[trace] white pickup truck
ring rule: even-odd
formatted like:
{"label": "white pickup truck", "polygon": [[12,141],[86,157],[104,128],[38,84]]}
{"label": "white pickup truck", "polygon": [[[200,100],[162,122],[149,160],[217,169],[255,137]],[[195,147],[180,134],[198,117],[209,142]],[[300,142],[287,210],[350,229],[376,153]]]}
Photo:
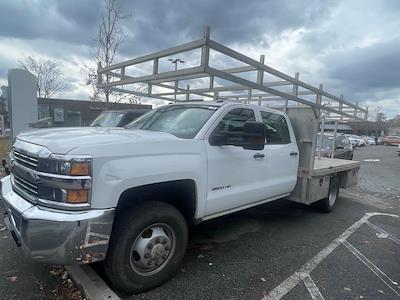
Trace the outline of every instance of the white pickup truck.
{"label": "white pickup truck", "polygon": [[285,197],[306,204],[318,201],[325,211],[333,210],[340,187],[356,184],[359,162],[325,158],[314,160],[318,122],[311,111],[299,108],[285,112],[241,103],[216,101],[195,101],[167,105],[149,112],[124,128],[62,128],[31,131],[19,135],[14,142],[11,157],[11,175],[1,179],[1,194],[6,210],[6,225],[17,244],[34,260],[50,263],[63,264],[89,263],[104,260],[105,273],[116,287],[127,292],[138,292],[157,286],[171,277],[183,259],[188,239],[188,223],[196,223]]}

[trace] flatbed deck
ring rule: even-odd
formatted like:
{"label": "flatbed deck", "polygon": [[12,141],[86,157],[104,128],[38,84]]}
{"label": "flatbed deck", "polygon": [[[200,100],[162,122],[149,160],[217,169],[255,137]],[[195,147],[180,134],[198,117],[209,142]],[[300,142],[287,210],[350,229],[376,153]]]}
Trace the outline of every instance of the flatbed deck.
{"label": "flatbed deck", "polygon": [[332,158],[327,158],[323,157],[319,158],[316,157],[314,163],[314,167],[312,175],[313,177],[317,177],[326,176],[331,174],[340,172],[359,168],[361,164],[359,161],[348,160]]}

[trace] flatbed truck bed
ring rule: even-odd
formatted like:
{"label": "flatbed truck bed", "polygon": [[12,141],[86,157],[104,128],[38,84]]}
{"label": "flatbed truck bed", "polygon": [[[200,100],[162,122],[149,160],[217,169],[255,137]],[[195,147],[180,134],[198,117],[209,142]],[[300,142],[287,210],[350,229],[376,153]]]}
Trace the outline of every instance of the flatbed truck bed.
{"label": "flatbed truck bed", "polygon": [[312,174],[313,177],[318,177],[325,176],[346,171],[357,169],[360,167],[361,163],[358,161],[340,159],[334,158],[330,158],[323,157],[319,158],[316,158],[314,162],[314,166]]}

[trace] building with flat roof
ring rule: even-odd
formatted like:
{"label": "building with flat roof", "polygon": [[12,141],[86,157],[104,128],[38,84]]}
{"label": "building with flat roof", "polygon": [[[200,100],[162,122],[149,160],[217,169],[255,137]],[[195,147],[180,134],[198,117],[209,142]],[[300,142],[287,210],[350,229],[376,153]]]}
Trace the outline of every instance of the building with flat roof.
{"label": "building with flat roof", "polygon": [[61,99],[51,98],[38,98],[38,118],[41,119],[49,118],[53,121],[53,126],[59,127],[80,126],[87,126],[98,116],[101,111],[106,110],[137,109],[152,109],[152,105],[107,102],[100,102],[80,100]]}

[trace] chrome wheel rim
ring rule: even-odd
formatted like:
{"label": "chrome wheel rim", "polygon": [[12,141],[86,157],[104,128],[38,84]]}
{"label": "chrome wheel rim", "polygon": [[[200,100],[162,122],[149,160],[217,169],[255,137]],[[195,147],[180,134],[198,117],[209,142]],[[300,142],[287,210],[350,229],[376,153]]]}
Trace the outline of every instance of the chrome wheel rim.
{"label": "chrome wheel rim", "polygon": [[331,206],[333,206],[335,204],[337,197],[337,183],[336,181],[331,185],[328,198],[329,204]]}
{"label": "chrome wheel rim", "polygon": [[130,255],[130,263],[132,270],[139,274],[146,276],[153,275],[161,271],[165,267],[175,251],[175,233],[169,225],[162,223],[158,223],[149,226],[142,231],[136,238],[131,248]]}

